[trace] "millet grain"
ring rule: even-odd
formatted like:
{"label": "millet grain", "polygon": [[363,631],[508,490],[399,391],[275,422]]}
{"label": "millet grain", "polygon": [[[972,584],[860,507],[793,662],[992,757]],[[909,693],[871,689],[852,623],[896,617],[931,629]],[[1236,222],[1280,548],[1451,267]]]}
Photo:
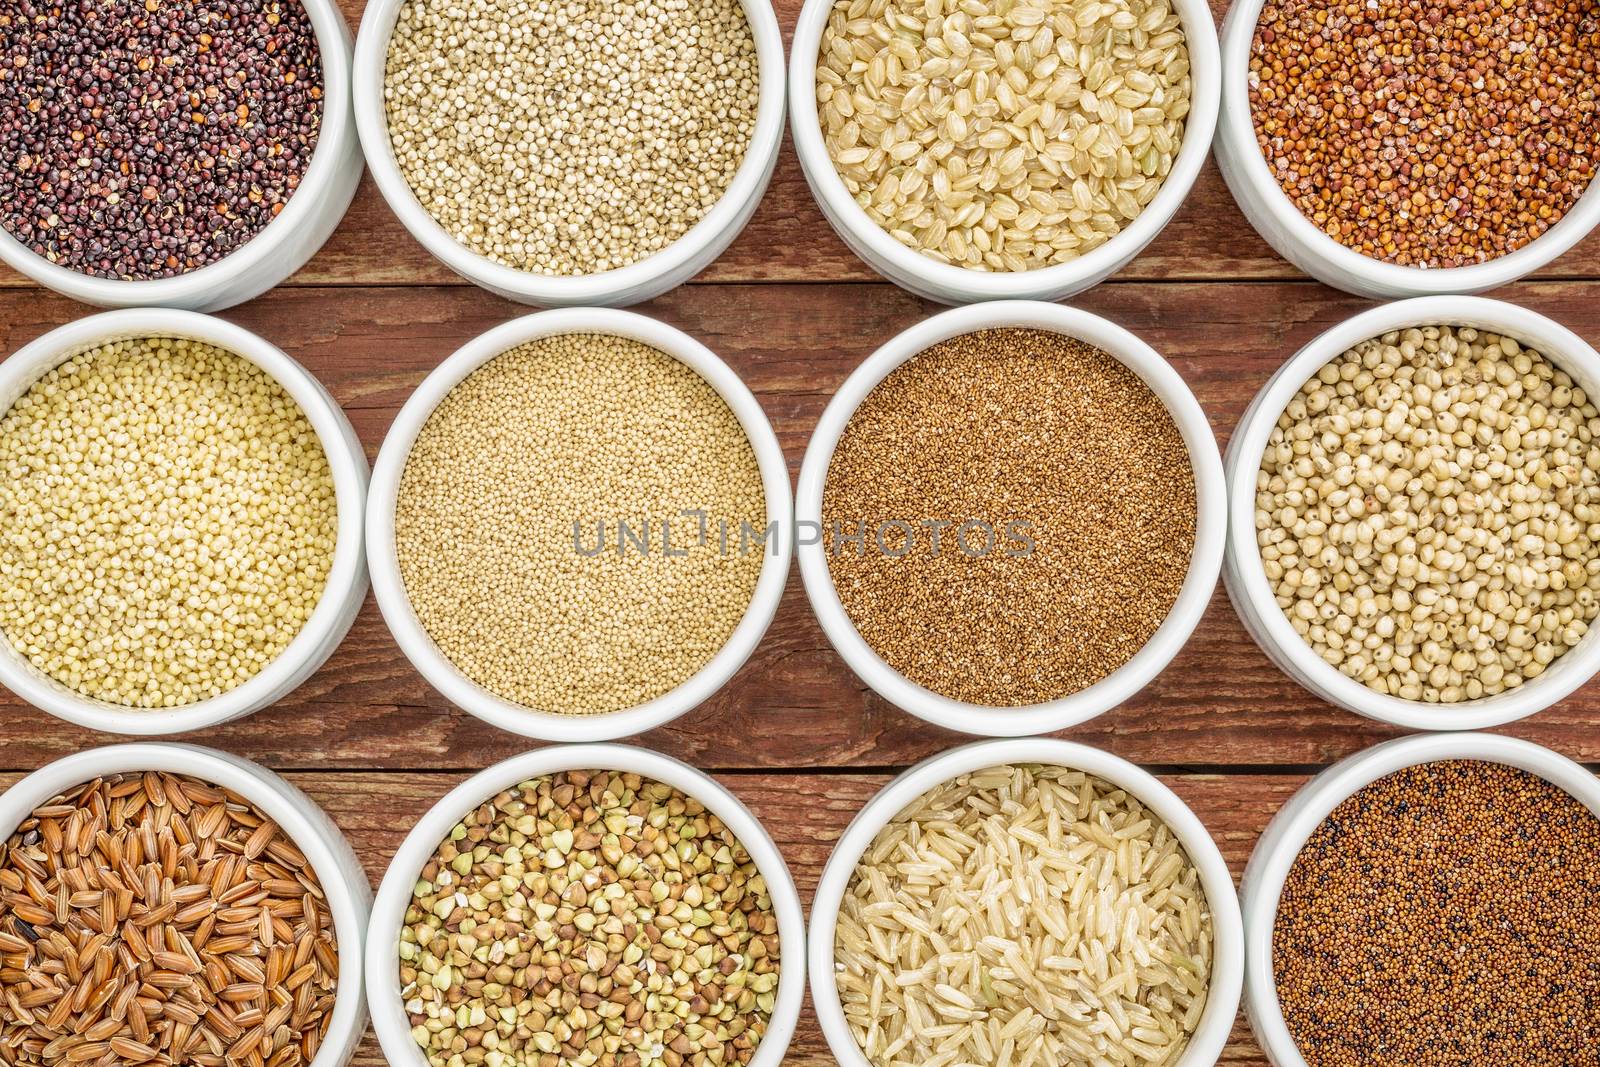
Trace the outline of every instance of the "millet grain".
{"label": "millet grain", "polygon": [[[822,514],[830,573],[845,611],[868,644],[892,667],[917,684],[958,700],[993,706],[1020,706],[1056,699],[1090,686],[1133,657],[1165,619],[1185,578],[1195,538],[1196,496],[1187,449],[1168,411],[1138,376],[1110,355],[1062,334],[1033,329],[993,329],[952,338],[910,359],[876,386],[852,416],[832,457],[824,489]],[[960,550],[959,527],[970,521],[989,524],[995,535],[989,552],[977,555],[987,537],[979,527],[968,530],[969,553]],[[1031,552],[1007,529],[1011,522],[1027,523],[1035,544]],[[936,554],[925,520],[947,520]],[[914,536],[890,526],[880,547],[876,533],[891,523],[909,523]],[[841,537],[863,530],[866,548],[859,551]]]}
{"label": "millet grain", "polygon": [[0,1063],[13,1067],[168,1065],[203,1067],[301,1067],[314,1061],[331,1020],[339,972],[336,935],[323,888],[305,856],[273,821],[240,795],[188,776],[149,772],[111,775],[66,791],[33,811],[0,847]]}
{"label": "millet grain", "polygon": [[433,1067],[738,1067],[751,1062],[774,1010],[781,959],[777,920],[764,878],[745,848],[717,816],[683,792],[637,775],[602,771],[572,771],[528,780],[489,799],[460,821],[420,873],[399,939],[399,982],[414,1038]]}
{"label": "millet grain", "polygon": [[1600,1062],[1600,822],[1586,806],[1558,787],[1523,770],[1481,761],[1453,760],[1408,767],[1368,785],[1333,811],[1302,848],[1287,878],[1273,930],[1273,969],[1278,997],[1291,1035],[1310,1067],[1460,1067],[1466,1063],[1511,1067],[1578,1067]]}
{"label": "millet grain", "polygon": [[1562,219],[1588,187],[1600,162],[1600,5],[1594,0],[1266,0],[1258,20],[1250,62],[1250,100],[1259,148],[1283,190],[1313,224],[1343,245],[1380,260],[1409,266],[1449,268],[1487,262],[1526,246]]}
{"label": "millet grain", "polygon": [[[671,690],[701,669],[724,645],[749,605],[764,556],[758,545],[741,552],[739,525],[747,522],[759,537],[766,522],[765,497],[754,451],[733,412],[710,385],[686,365],[644,344],[614,336],[573,334],[547,338],[517,347],[489,361],[450,391],[420,431],[401,478],[395,513],[397,559],[411,605],[440,650],[472,680],[506,699],[537,710],[576,714],[604,713],[634,706]],[[650,524],[648,552],[618,538],[621,519],[637,534]],[[699,541],[700,521],[683,510],[704,510],[707,539]],[[659,534],[668,522],[673,555],[666,554]]]}
{"label": "millet grain", "polygon": [[323,86],[320,53],[309,17],[299,0],[97,0],[93,3],[14,0],[0,9],[0,205],[0,223],[15,238],[56,265],[96,277],[147,280],[183,274],[221,260],[257,235],[281,212],[305,175],[320,133]]}
{"label": "millet grain", "polygon": [[328,579],[337,539],[337,509],[330,465],[312,424],[286,390],[255,364],[230,352],[187,339],[153,338],[112,342],[80,353],[45,374],[0,418],[0,634],[37,669],[82,696],[134,708],[173,708],[219,695],[252,678],[287,647],[314,611]]}

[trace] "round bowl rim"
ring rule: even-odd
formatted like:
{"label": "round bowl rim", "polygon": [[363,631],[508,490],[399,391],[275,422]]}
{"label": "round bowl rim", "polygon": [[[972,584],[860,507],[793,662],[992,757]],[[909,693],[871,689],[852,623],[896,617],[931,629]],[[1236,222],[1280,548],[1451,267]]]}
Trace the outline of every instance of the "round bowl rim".
{"label": "round bowl rim", "polygon": [[[1571,694],[1600,669],[1600,632],[1592,632],[1555,662],[1566,665],[1559,674],[1554,669],[1504,693],[1453,704],[1431,704],[1378,693],[1324,661],[1294,629],[1276,603],[1262,564],[1255,533],[1255,475],[1272,430],[1286,405],[1316,370],[1357,344],[1395,330],[1436,325],[1461,325],[1506,335],[1540,351],[1556,367],[1572,375],[1583,375],[1600,386],[1600,355],[1576,334],[1545,316],[1514,304],[1476,296],[1442,295],[1388,303],[1357,314],[1325,330],[1283,363],[1257,395],[1230,441],[1230,453],[1237,451],[1239,467],[1228,485],[1230,593],[1260,625],[1251,631],[1272,655],[1282,657],[1313,684],[1310,688],[1337,704],[1372,719],[1413,730],[1462,731],[1504,725],[1536,713]],[[1554,339],[1556,347],[1529,338]]]}
{"label": "round bowl rim", "polygon": [[[1206,414],[1175,368],[1138,337],[1107,319],[1073,307],[1032,301],[994,301],[950,309],[917,323],[886,342],[856,368],[830,400],[808,442],[795,494],[796,523],[818,531],[818,538],[797,538],[796,551],[807,596],[830,643],[859,677],[893,704],[930,723],[978,736],[1023,736],[1057,731],[1100,715],[1133,696],[1165,668],[1188,640],[1208,606],[1221,569],[1226,533],[1226,499],[1222,460]],[[866,642],[849,618],[835,590],[820,535],[822,496],[828,468],[838,441],[860,403],[892,371],[940,341],[979,330],[999,327],[1032,327],[1067,335],[1098,347],[1136,373],[1162,401],[1184,439],[1195,483],[1197,511],[1195,541],[1184,583],[1165,620],[1144,647],[1118,669],[1087,688],[1060,698],[1024,707],[989,707],[955,700],[914,683],[892,667]]]}
{"label": "round bowl rim", "polygon": [[429,1067],[414,1041],[399,993],[397,940],[419,871],[462,816],[496,793],[528,779],[570,770],[621,771],[664,783],[697,800],[720,819],[747,850],[766,881],[779,927],[780,967],[776,1000],[769,1024],[749,1067],[778,1067],[796,1029],[804,997],[805,945],[804,915],[798,892],[779,848],[763,825],[732,792],[704,772],[669,756],[639,747],[606,742],[546,747],[512,756],[470,777],[432,805],[406,836],[386,869],[372,907],[366,945],[367,994],[373,1026],[386,1059],[397,1067]]}
{"label": "round bowl rim", "polygon": [[269,701],[348,627],[348,598],[365,578],[363,529],[368,468],[341,409],[312,375],[294,359],[260,336],[222,319],[190,311],[162,308],[110,310],[72,321],[37,338],[0,363],[0,397],[15,388],[17,397],[75,350],[117,339],[176,337],[212,344],[261,368],[290,395],[313,426],[329,464],[335,490],[337,537],[328,576],[315,608],[289,644],[259,672],[225,693],[176,708],[147,710],[114,705],[73,693],[21,659],[9,645],[0,655],[0,683],[39,709],[69,722],[106,733],[139,736],[168,735],[206,728],[236,718]]}
{"label": "round bowl rim", "polygon": [[721,198],[693,227],[667,246],[629,265],[587,275],[541,275],[496,262],[462,245],[420,204],[394,158],[382,91],[390,40],[403,0],[371,0],[363,13],[355,47],[353,73],[355,123],[370,174],[387,204],[414,239],[455,273],[485,288],[537,304],[567,306],[597,305],[623,298],[633,290],[653,290],[653,283],[685,267],[729,230],[745,207],[763,195],[782,137],[786,106],[784,76],[786,65],[782,36],[774,8],[765,0],[741,0],[757,51],[759,95],[756,118],[745,155]]}
{"label": "round bowl rim", "polygon": [[1234,880],[1211,834],[1190,808],[1168,787],[1136,765],[1092,746],[1051,738],[1012,738],[968,743],[930,757],[901,773],[866,803],[838,839],[819,879],[810,914],[809,959],[812,1003],[830,1050],[842,1067],[874,1067],[857,1045],[840,1005],[835,976],[834,953],[837,916],[847,887],[862,854],[885,825],[910,803],[934,787],[965,773],[1010,764],[1041,764],[1078,769],[1124,788],[1165,822],[1196,867],[1213,916],[1213,963],[1206,1007],[1191,1039],[1174,1067],[1212,1067],[1225,1046],[1237,1014],[1244,972],[1244,931]]}
{"label": "round bowl rim", "polygon": [[1074,292],[1116,269],[1148,244],[1167,225],[1188,196],[1210,152],[1222,100],[1220,52],[1214,17],[1203,0],[1172,0],[1183,28],[1191,66],[1191,110],[1186,117],[1183,141],[1159,192],[1129,224],[1100,246],[1068,262],[1023,272],[978,271],[937,261],[899,242],[868,216],[847,189],[824,144],[816,106],[815,73],[822,36],[835,0],[804,0],[791,41],[789,74],[790,124],[794,146],[810,186],[831,219],[835,219],[874,256],[914,281],[919,289],[948,293],[964,302],[1017,299],[1049,291]]}
{"label": "round bowl rim", "polygon": [[357,135],[351,105],[351,78],[352,52],[348,28],[335,0],[300,0],[312,25],[322,63],[324,97],[316,144],[301,180],[279,214],[249,240],[217,262],[172,277],[140,280],[95,277],[48,261],[0,226],[0,260],[38,283],[81,302],[110,307],[176,306],[195,302],[206,292],[226,288],[247,274],[258,271],[275,272],[272,260],[284,254],[284,246],[311,223],[345,170],[345,150]]}
{"label": "round bowl rim", "polygon": [[[786,463],[780,445],[760,404],[738,375],[706,346],[675,327],[634,312],[605,308],[567,308],[530,313],[476,336],[440,363],[411,394],[386,434],[373,469],[366,521],[367,550],[372,588],[380,611],[400,648],[425,679],[455,705],[501,729],[533,739],[567,742],[600,742],[645,732],[678,718],[711,697],[731,678],[755,649],[774,616],[785,585],[792,547],[786,533],[792,522],[793,508]],[[412,610],[399,570],[394,542],[394,515],[400,478],[418,433],[444,396],[463,379],[494,357],[533,339],[569,333],[609,334],[642,342],[685,364],[715,389],[739,420],[757,460],[762,479],[769,530],[776,524],[748,608],[724,646],[697,672],[670,691],[643,704],[613,712],[579,715],[545,712],[518,705],[471,681],[441,653]]]}

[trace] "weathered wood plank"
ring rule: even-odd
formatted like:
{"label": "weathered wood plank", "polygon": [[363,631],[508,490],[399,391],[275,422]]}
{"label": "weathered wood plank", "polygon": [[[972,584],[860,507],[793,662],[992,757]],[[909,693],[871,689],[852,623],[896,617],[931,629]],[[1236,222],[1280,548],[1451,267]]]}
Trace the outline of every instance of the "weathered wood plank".
{"label": "weathered wood plank", "polygon": [[[815,884],[837,838],[854,814],[888,779],[883,775],[797,775],[729,774],[719,779],[748,805],[778,843],[808,909]],[[418,817],[465,776],[440,774],[328,773],[291,773],[286,776],[318,802],[349,837],[376,887],[391,857]],[[1169,776],[1163,779],[1191,806],[1214,835],[1236,878],[1257,836],[1271,816],[1305,778],[1293,775]],[[835,1063],[823,1039],[808,999],[786,1062],[789,1067],[831,1067]],[[1265,1063],[1241,1018],[1222,1062],[1240,1067],[1256,1067]],[[370,1032],[354,1060],[356,1067],[383,1067],[385,1062]],[[20,775],[0,774],[0,787],[8,787]]]}
{"label": "weathered wood plank", "polygon": [[[957,741],[957,736],[923,724],[871,695],[830,650],[793,575],[779,616],[751,662],[707,705],[645,739],[652,745],[707,767],[904,766]],[[1220,593],[1192,643],[1143,695],[1068,734],[1144,763],[1181,766],[1314,765],[1354,751],[1395,732],[1326,706],[1286,680],[1251,643]],[[281,705],[200,738],[278,765],[332,768],[473,768],[527,745],[447,705],[405,662],[370,604],[330,664]],[[725,357],[760,397],[795,468],[815,420],[840,381],[878,344],[935,309],[893,287],[882,285],[682,287],[642,310],[687,329]],[[279,290],[228,315],[280,344],[309,367],[348,409],[370,453],[420,379],[461,342],[523,310],[474,288]],[[1171,359],[1198,394],[1223,440],[1254,393],[1286,356],[1321,329],[1367,305],[1309,283],[1102,286],[1075,302],[1129,326]],[[5,696],[0,699],[0,736],[7,739],[3,766],[29,766],[102,739],[55,722]],[[1600,760],[1600,686],[1593,686],[1511,731],[1585,760]],[[34,293],[0,293],[0,351],[6,352],[80,312],[69,300]],[[1589,285],[1539,282],[1508,289],[1505,295],[1559,318],[1590,339],[1600,339],[1600,308]]]}
{"label": "weathered wood plank", "polygon": [[[830,282],[876,279],[876,275],[838,240],[814,203],[791,146],[786,143],[770,189],[746,231],[698,278],[698,282]],[[1161,235],[1113,280],[1289,279],[1302,276],[1255,234],[1240,212],[1210,160],[1185,205]],[[287,283],[293,285],[467,285],[432,257],[407,233],[368,179],[364,181],[349,214],[323,250]],[[1600,236],[1592,236],[1539,273],[1543,279],[1600,278]],[[802,0],[777,0],[775,7],[787,38],[799,13]],[[352,29],[358,25],[365,0],[341,0]],[[8,268],[0,267],[0,287],[24,287],[26,280]],[[1219,23],[1228,0],[1213,0]]]}

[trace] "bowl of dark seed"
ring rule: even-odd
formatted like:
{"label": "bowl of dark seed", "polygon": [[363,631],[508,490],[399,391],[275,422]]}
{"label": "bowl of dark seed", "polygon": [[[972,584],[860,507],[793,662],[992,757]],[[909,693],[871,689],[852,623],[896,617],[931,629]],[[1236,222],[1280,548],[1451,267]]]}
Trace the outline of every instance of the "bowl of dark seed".
{"label": "bowl of dark seed", "polygon": [[1286,259],[1329,285],[1379,299],[1482,291],[1515,281],[1564,254],[1600,222],[1600,191],[1593,179],[1600,162],[1600,25],[1592,0],[1537,0],[1362,3],[1357,0],[1245,0],[1229,7],[1222,33],[1223,100],[1215,150],[1223,176],[1255,229]]}
{"label": "bowl of dark seed", "polygon": [[283,779],[254,763],[196,745],[138,744],[87,750],[32,773],[0,795],[0,982],[6,1007],[0,1011],[0,1043],[6,1062],[344,1067],[365,1030],[362,952],[371,893],[362,867],[341,832],[313,801]]}
{"label": "bowl of dark seed", "polygon": [[1307,344],[1257,393],[1228,446],[1229,549],[1223,578],[1237,612],[1260,646],[1291,678],[1334,705],[1408,729],[1457,730],[1488,728],[1533,714],[1566,697],[1600,671],[1600,642],[1592,625],[1600,611],[1600,409],[1600,354],[1571,332],[1533,311],[1484,298],[1456,296],[1397,302],[1353,317]]}
{"label": "bowl of dark seed", "polygon": [[351,39],[341,12],[334,0],[116,0],[90,5],[20,1],[0,14],[0,154],[9,162],[0,177],[0,260],[35,281],[82,302],[110,307],[163,306],[208,311],[241,303],[277,285],[312,257],[343,218],[363,169],[350,101]]}
{"label": "bowl of dark seed", "polygon": [[376,0],[365,7],[356,48],[354,82],[356,120],[369,167],[386,202],[418,241],[457,274],[508,299],[548,307],[626,305],[648,300],[699,273],[727,248],[753,215],[775,167],[784,118],[784,42],[769,0],[694,0],[690,3],[575,5],[556,0],[507,5],[488,0]]}
{"label": "bowl of dark seed", "polygon": [[764,829],[733,795],[702,773],[660,754],[626,746],[582,745],[538,750],[509,759],[469,779],[435,805],[409,834],[388,869],[375,900],[367,957],[370,1008],[384,1056],[397,1067],[543,1067],[561,1061],[603,1067],[777,1067],[788,1048],[803,998],[805,945],[800,900],[780,853]]}
{"label": "bowl of dark seed", "polygon": [[808,447],[797,487],[797,552],[807,594],[832,645],[864,682],[892,703],[937,725],[980,735],[1025,735],[1059,730],[1101,713],[1134,695],[1165,667],[1191,634],[1215,587],[1223,549],[1224,495],[1220,456],[1206,416],[1178,373],[1149,346],[1105,319],[1072,308],[1032,302],[990,302],[939,314],[898,335],[862,363],[828,404]]}
{"label": "bowl of dark seed", "polygon": [[1600,786],[1591,772],[1555,752],[1518,739],[1470,733],[1413,736],[1373,747],[1318,774],[1286,803],[1260,838],[1242,877],[1247,1013],[1257,1039],[1273,1067],[1414,1067],[1421,1064],[1511,1063],[1548,1067],[1588,1062],[1600,1037],[1600,816]]}

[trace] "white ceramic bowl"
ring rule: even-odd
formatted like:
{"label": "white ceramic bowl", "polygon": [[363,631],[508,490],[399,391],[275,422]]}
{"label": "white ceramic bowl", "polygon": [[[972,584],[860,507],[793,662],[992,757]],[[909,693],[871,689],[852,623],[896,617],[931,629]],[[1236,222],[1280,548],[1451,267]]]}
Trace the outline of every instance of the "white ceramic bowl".
{"label": "white ceramic bowl", "polygon": [[841,1067],[874,1067],[860,1049],[847,1023],[838,992],[834,956],[837,920],[843,898],[863,853],[892,818],[929,790],[960,775],[992,767],[1023,763],[1054,765],[1081,770],[1124,788],[1165,822],[1197,868],[1214,919],[1213,964],[1207,1003],[1189,1045],[1172,1067],[1212,1067],[1224,1048],[1238,1009],[1244,964],[1244,943],[1239,907],[1231,874],[1209,832],[1182,800],[1154,777],[1129,762],[1092,747],[1054,739],[1018,738],[967,744],[931,757],[899,775],[867,803],[842,834],[824,869],[813,900],[808,943],[812,1001],[829,1048]]}
{"label": "white ceramic bowl", "polygon": [[993,708],[955,700],[922,687],[888,665],[859,633],[841,604],[828,569],[826,546],[811,536],[798,538],[796,550],[807,595],[830,642],[856,674],[885,699],[930,723],[975,735],[1017,736],[1051,732],[1075,725],[1113,708],[1140,690],[1171,661],[1196,627],[1215,588],[1225,541],[1225,500],[1223,470],[1213,432],[1203,410],[1176,370],[1144,342],[1110,321],[1076,308],[1036,302],[1009,301],[978,304],[942,312],[904,331],[876,351],[851,374],[825,410],[807,448],[796,492],[796,524],[803,530],[821,530],[822,497],[829,465],[841,436],[860,403],[889,373],[940,341],[986,328],[1027,327],[1063,333],[1104,350],[1137,374],[1163,402],[1185,442],[1195,479],[1197,508],[1195,544],[1186,578],[1172,609],[1149,642],[1124,665],[1091,686],[1057,700],[1025,707]]}
{"label": "white ceramic bowl", "polygon": [[223,320],[181,310],[138,309],[107,312],[75,321],[39,338],[0,363],[0,415],[47,372],[84,349],[123,338],[172,337],[203,341],[233,353],[261,367],[289,393],[311,421],[329,461],[335,487],[338,527],[334,556],[324,594],[296,638],[259,673],[222,695],[172,709],[134,709],[84,697],[45,675],[0,638],[0,683],[34,706],[65,720],[103,732],[147,736],[179,733],[209,727],[247,715],[285,697],[325,662],[350,628],[367,590],[362,529],[368,471],[364,452],[342,409],[324,387],[298,363],[262,338]]}
{"label": "white ceramic bowl", "polygon": [[646,301],[689,280],[719,257],[750,220],[767,187],[778,157],[784,114],[784,62],[782,38],[771,0],[741,0],[754,38],[759,68],[759,105],[748,151],[722,198],[688,232],[667,247],[629,266],[583,276],[551,276],[515,269],[473,252],[447,232],[419,202],[394,158],[384,101],[384,78],[390,38],[405,0],[370,0],[363,16],[355,50],[354,87],[356,122],[367,163],[384,198],[412,236],[455,273],[488,290],[513,301],[547,307],[622,306]]}
{"label": "white ceramic bowl", "polygon": [[[557,309],[525,316],[484,333],[453,353],[424,380],[393,422],[375,463],[367,516],[367,541],[373,589],[380,609],[400,648],[425,679],[451,702],[501,729],[536,739],[571,742],[611,740],[655,729],[694,708],[720,689],[753,652],[772,619],[783,591],[791,555],[789,532],[793,512],[787,467],[779,443],[758,401],[733,371],[706,347],[676,328],[635,313],[608,309]],[[667,693],[633,708],[593,715],[558,714],[531,709],[497,695],[468,678],[441,651],[419,621],[407,596],[396,556],[394,515],[400,480],[413,444],[430,415],[451,389],[489,360],[519,345],[543,337],[574,333],[599,333],[633,339],[670,355],[696,372],[722,396],[748,437],[761,473],[768,520],[779,532],[766,552],[749,607],[725,645],[701,670]]]}
{"label": "white ceramic bowl", "polygon": [[302,181],[281,212],[259,234],[225,258],[202,268],[169,278],[134,281],[94,277],[51,263],[0,227],[0,260],[43,286],[86,304],[115,308],[168,307],[210,312],[245,302],[278,285],[305,264],[329,238],[347,212],[363,170],[351,103],[350,79],[352,43],[349,31],[336,0],[300,0],[309,16],[321,54],[324,80],[323,113],[317,142]]}
{"label": "white ceramic bowl", "polygon": [[817,112],[815,77],[820,44],[835,0],[805,0],[791,43],[789,82],[791,132],[804,175],[821,212],[847,246],[883,277],[924,298],[951,305],[1002,299],[1057,300],[1088,289],[1127,265],[1166,225],[1186,199],[1210,150],[1221,95],[1220,59],[1214,18],[1205,0],[1172,0],[1185,32],[1191,65],[1191,109],[1186,119],[1184,137],[1172,167],[1159,192],[1134,220],[1106,243],[1069,262],[1026,272],[982,272],[939,262],[901,243],[875,222],[854,199],[827,153]]}
{"label": "white ceramic bowl", "polygon": [[805,931],[800,898],[781,853],[761,824],[733,794],[707,775],[679,761],[642,748],[610,744],[587,744],[544,748],[511,757],[473,776],[451,791],[426,813],[404,840],[382,880],[372,910],[366,957],[369,1008],[384,1057],[392,1067],[430,1067],[413,1038],[399,983],[399,936],[420,870],[463,816],[497,793],[532,778],[573,770],[599,770],[632,773],[671,786],[699,801],[722,822],[746,848],[766,882],[777,920],[780,943],[780,972],[775,1004],[767,1031],[755,1051],[750,1067],[778,1067],[784,1058],[798,1020],[804,993]]}
{"label": "white ceramic bowl", "polygon": [[0,794],[0,841],[6,840],[33,810],[59,794],[100,777],[120,773],[138,774],[150,770],[191,776],[238,793],[278,824],[304,855],[323,888],[336,939],[339,968],[334,1006],[324,1040],[308,1067],[342,1067],[350,1061],[366,1026],[366,1005],[363,996],[363,949],[372,894],[362,867],[343,833],[313,800],[278,775],[250,761],[205,747],[172,743],[120,744],[83,751],[52,763],[30,774]]}
{"label": "white ceramic bowl", "polygon": [[1387,304],[1357,315],[1320,335],[1283,364],[1253,400],[1232,436],[1226,456],[1229,527],[1223,581],[1238,615],[1259,646],[1291,678],[1324,700],[1373,719],[1414,730],[1474,730],[1505,724],[1538,712],[1567,696],[1600,671],[1600,627],[1595,628],[1540,675],[1509,692],[1454,704],[1431,704],[1378,693],[1326,663],[1295,630],[1278,605],[1262,565],[1255,530],[1255,483],[1267,441],[1286,405],[1317,370],[1357,344],[1391,331],[1430,325],[1469,326],[1509,336],[1545,355],[1554,365],[1570,374],[1590,396],[1600,396],[1600,354],[1570,331],[1542,315],[1508,303],[1473,296],[1439,296]]}
{"label": "white ceramic bowl", "polygon": [[1600,817],[1600,783],[1590,771],[1555,752],[1526,741],[1494,735],[1461,733],[1418,735],[1381,743],[1323,770],[1297,791],[1272,819],[1255,846],[1240,885],[1245,932],[1245,1008],[1255,1036],[1273,1067],[1307,1067],[1286,1025],[1276,992],[1272,960],[1272,938],[1281,894],[1290,869],[1309,837],[1338,805],[1370,783],[1407,767],[1443,760],[1478,760],[1503,764],[1530,772],[1565,790]]}
{"label": "white ceramic bowl", "polygon": [[1600,222],[1600,180],[1594,183],[1559,223],[1519,250],[1489,262],[1460,267],[1427,269],[1384,262],[1344,246],[1310,222],[1279,186],[1259,148],[1249,98],[1249,67],[1251,46],[1264,0],[1237,0],[1228,10],[1222,29],[1222,104],[1216,139],[1216,156],[1220,170],[1236,201],[1257,232],[1285,259],[1322,282],[1351,293],[1375,299],[1392,299],[1456,293],[1475,293],[1508,284],[1544,266],[1576,244]]}

